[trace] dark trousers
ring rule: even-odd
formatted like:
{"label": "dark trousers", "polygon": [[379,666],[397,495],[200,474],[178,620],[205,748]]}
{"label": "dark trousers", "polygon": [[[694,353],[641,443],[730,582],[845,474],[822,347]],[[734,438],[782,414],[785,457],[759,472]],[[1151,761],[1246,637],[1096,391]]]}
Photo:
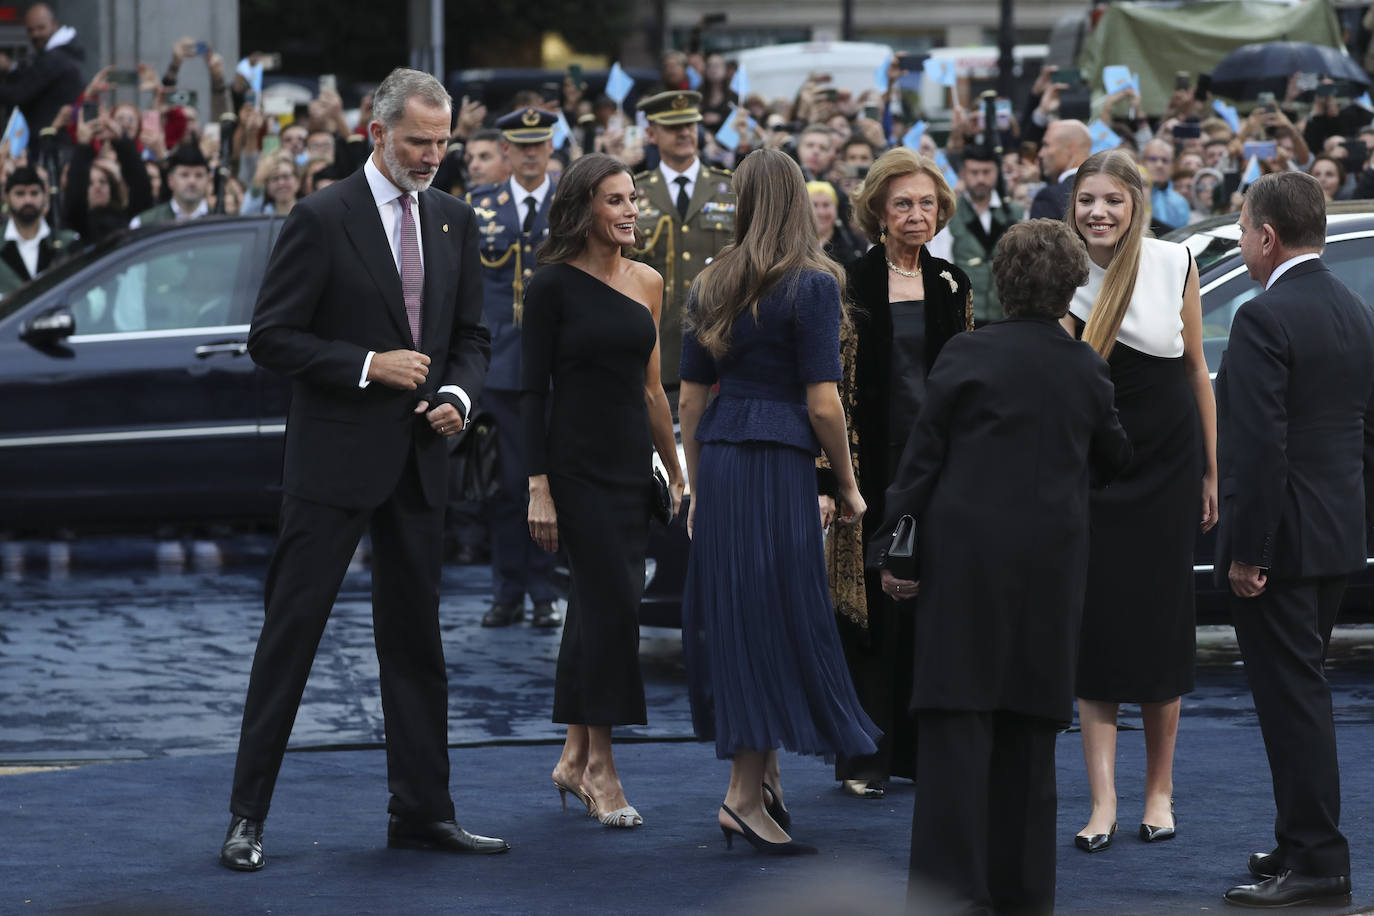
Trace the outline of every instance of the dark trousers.
{"label": "dark trousers", "polygon": [[915,624],[910,602],[894,602],[871,584],[867,589],[869,626],[864,630],[843,617],[837,621],[851,679],[864,710],[883,732],[874,754],[855,756],[836,756],[835,772],[836,780],[856,779],[871,782],[886,782],[890,777],[913,778],[916,758],[917,729],[910,709],[914,664]]}
{"label": "dark trousers", "polygon": [[524,445],[518,392],[487,389],[482,396],[482,407],[492,415],[497,432],[500,461],[500,489],[486,504],[491,536],[493,601],[505,604],[523,604],[526,593],[535,602],[551,602],[557,596],[552,584],[552,555],[541,549],[530,536],[528,521],[528,470],[523,456]]}
{"label": "dark trousers", "polygon": [[988,712],[917,710],[917,769],[908,894],[908,912],[927,914],[1048,914],[1053,912],[1055,888],[1057,791],[1055,777],[1055,726],[1050,720],[1002,711]]}
{"label": "dark trousers", "polygon": [[288,495],[283,498],[278,541],[267,573],[265,617],[250,676],[230,805],[233,814],[258,819],[265,818],[314,656],[348,564],[364,531],[370,530],[373,555],[372,586],[374,636],[379,664],[382,706],[385,722],[390,811],[409,818],[431,820],[452,818],[447,743],[447,679],[438,619],[438,588],[441,566],[443,506],[426,504],[412,455],[394,493],[376,509],[347,509],[314,503]]}
{"label": "dark trousers", "polygon": [[1275,837],[1283,866],[1311,876],[1350,875],[1349,845],[1339,829],[1340,799],[1339,769],[1330,691],[1323,664],[1346,583],[1345,576],[1278,581],[1271,579],[1264,593],[1254,599],[1229,598],[1234,625],[1271,769],[1276,810]]}

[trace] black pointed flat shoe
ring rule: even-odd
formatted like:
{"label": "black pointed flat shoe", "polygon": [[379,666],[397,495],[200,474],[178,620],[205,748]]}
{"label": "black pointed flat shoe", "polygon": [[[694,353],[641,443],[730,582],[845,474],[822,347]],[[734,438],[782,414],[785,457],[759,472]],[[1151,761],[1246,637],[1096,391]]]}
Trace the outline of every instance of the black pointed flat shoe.
{"label": "black pointed flat shoe", "polygon": [[1107,834],[1075,835],[1075,847],[1087,853],[1097,853],[1105,850],[1111,845],[1112,839],[1118,828],[1115,822]]}
{"label": "black pointed flat shoe", "polygon": [[1153,842],[1160,842],[1175,838],[1176,832],[1176,826],[1162,827],[1141,823],[1139,830],[1139,836],[1141,840],[1148,843]]}

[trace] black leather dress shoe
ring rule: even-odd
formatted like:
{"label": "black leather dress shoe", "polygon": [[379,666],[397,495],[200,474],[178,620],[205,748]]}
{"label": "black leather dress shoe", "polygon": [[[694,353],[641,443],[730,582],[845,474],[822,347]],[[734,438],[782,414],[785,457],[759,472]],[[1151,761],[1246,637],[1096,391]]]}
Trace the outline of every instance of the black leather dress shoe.
{"label": "black leather dress shoe", "polygon": [[1281,865],[1276,851],[1269,853],[1252,853],[1249,857],[1247,864],[1248,871],[1254,876],[1261,879],[1273,878],[1281,871]]}
{"label": "black leather dress shoe", "polygon": [[482,618],[481,625],[485,627],[505,627],[523,620],[524,614],[523,603],[511,603],[495,602]]}
{"label": "black leather dress shoe", "polygon": [[390,818],[388,826],[388,846],[392,848],[411,849],[427,849],[458,853],[494,854],[508,852],[511,846],[503,839],[480,836],[469,833],[451,820],[429,822],[407,821],[393,814]]}
{"label": "black leather dress shoe", "polygon": [[1225,899],[1228,903],[1253,908],[1279,908],[1303,904],[1312,905],[1349,905],[1351,898],[1351,888],[1349,876],[1310,876],[1298,874],[1289,869],[1256,884],[1236,886],[1226,892]]}
{"label": "black leather dress shoe", "polygon": [[240,871],[255,871],[261,869],[265,863],[262,844],[264,821],[233,816],[221,849],[220,858],[221,864],[230,869]]}
{"label": "black leather dress shoe", "polygon": [[554,628],[560,626],[563,621],[563,617],[557,610],[552,602],[535,602],[532,622],[532,626],[536,628]]}

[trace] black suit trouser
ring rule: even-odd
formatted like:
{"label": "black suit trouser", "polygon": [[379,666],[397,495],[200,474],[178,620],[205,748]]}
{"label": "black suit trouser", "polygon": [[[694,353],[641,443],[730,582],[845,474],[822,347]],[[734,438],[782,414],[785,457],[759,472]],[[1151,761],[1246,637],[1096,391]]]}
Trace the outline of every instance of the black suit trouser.
{"label": "black suit trouser", "polygon": [[990,712],[918,710],[915,795],[908,893],[908,912],[926,914],[1048,914],[1053,912],[1055,891],[1057,794],[1055,764],[1056,728],[1050,720],[1003,711]]}
{"label": "black suit trouser", "polygon": [[1340,796],[1339,769],[1330,690],[1323,664],[1346,583],[1345,576],[1287,580],[1270,579],[1264,593],[1254,599],[1229,598],[1234,624],[1270,766],[1277,814],[1275,824],[1276,847],[1284,866],[1301,874],[1319,876],[1350,875],[1348,843],[1339,830]]}
{"label": "black suit trouser", "polygon": [[283,498],[278,541],[267,573],[265,618],[254,659],[245,706],[230,807],[234,815],[265,819],[282,760],[320,638],[351,558],[364,531],[371,532],[373,621],[385,728],[391,812],[423,821],[453,818],[447,744],[447,678],[438,618],[438,597],[442,558],[443,504],[426,504],[413,451],[393,493],[375,509],[349,509],[315,503],[288,495]]}

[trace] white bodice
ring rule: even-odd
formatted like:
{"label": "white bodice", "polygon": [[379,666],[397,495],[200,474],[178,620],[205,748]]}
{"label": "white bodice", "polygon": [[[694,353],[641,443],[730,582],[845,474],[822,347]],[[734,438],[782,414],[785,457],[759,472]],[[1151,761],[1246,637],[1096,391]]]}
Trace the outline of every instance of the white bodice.
{"label": "white bodice", "polygon": [[[1132,298],[1117,335],[1117,341],[1149,355],[1166,358],[1180,357],[1184,353],[1182,310],[1183,296],[1191,261],[1188,251],[1183,245],[1146,237],[1142,242],[1141,259]],[[1076,291],[1070,305],[1070,312],[1085,322],[1090,316],[1107,271],[1089,260],[1089,281]]]}

